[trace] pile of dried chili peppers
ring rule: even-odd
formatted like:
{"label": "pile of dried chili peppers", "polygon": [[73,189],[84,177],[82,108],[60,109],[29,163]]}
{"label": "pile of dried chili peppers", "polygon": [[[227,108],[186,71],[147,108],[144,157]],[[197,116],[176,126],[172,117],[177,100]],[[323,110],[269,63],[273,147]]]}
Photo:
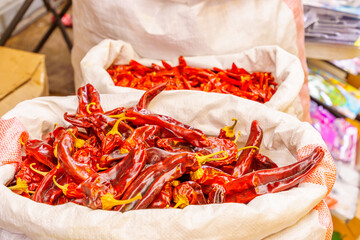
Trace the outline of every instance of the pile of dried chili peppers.
{"label": "pile of dried chili peppers", "polygon": [[279,167],[267,157],[259,153],[259,149],[263,133],[257,121],[253,121],[246,145],[238,150],[236,143],[236,135],[234,131],[236,118],[232,126],[227,126],[221,129],[218,137],[207,136],[201,131],[178,121],[170,117],[153,113],[147,110],[148,103],[157,95],[166,88],[167,83],[162,83],[145,92],[137,105],[129,108],[119,107],[105,113],[100,104],[100,96],[91,84],[78,89],[79,106],[75,114],[64,113],[65,120],[71,123],[70,127],[57,126],[40,140],[29,140],[21,139],[25,152],[21,166],[7,186],[14,192],[38,202],[54,205],[70,202],[96,209],[115,210],[123,212],[134,209],[155,208],[183,208],[189,205],[233,202],[240,203],[247,203],[256,197],[268,193],[273,193],[289,189],[298,185],[323,158],[324,152],[319,146],[307,158],[287,166]]}
{"label": "pile of dried chili peppers", "polygon": [[129,65],[112,65],[107,70],[116,86],[129,87],[143,90],[147,90],[160,83],[169,82],[165,90],[198,90],[208,92],[213,92],[231,94],[248,99],[264,103],[270,100],[277,89],[277,85],[271,73],[267,72],[255,72],[251,74],[242,68],[238,68],[233,62],[231,69],[223,70],[218,68],[208,69],[192,67],[188,66],[184,58],[180,56],[178,66],[173,67],[164,61],[162,61],[162,67],[153,63],[151,67],[147,67],[133,60],[129,61]]}

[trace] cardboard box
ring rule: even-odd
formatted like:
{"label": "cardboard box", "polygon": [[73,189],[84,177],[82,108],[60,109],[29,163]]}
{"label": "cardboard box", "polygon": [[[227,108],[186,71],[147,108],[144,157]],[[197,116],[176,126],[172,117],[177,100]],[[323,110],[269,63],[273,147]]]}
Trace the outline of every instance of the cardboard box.
{"label": "cardboard box", "polygon": [[45,64],[45,56],[41,54],[37,54],[3,47],[0,47],[0,116],[1,116],[14,107],[20,102],[26,100],[41,96],[45,96],[49,94],[48,83]]}

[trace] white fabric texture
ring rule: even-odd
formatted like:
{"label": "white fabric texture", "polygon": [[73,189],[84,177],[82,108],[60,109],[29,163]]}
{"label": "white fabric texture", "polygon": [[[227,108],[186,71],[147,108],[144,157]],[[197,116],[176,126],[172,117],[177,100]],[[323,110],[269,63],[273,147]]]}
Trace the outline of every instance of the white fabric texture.
{"label": "white fabric texture", "polygon": [[[265,105],[274,109],[294,115],[301,119],[303,113],[299,97],[299,93],[304,81],[304,74],[300,62],[297,57],[276,46],[264,46],[250,49],[241,53],[224,55],[218,55],[189,57],[185,58],[189,66],[212,69],[214,67],[225,69],[231,68],[232,62],[250,72],[271,72],[279,86],[276,92],[273,96]],[[113,64],[128,64],[131,59],[135,60],[147,66],[151,66],[151,63],[162,65],[160,60],[144,58],[139,57],[131,45],[120,40],[112,40],[106,39],[101,42],[90,50],[83,59],[80,64],[83,77],[82,85],[90,83],[101,93],[138,92],[143,92],[145,91],[124,87],[115,86],[111,78],[106,69]],[[178,65],[178,56],[167,61],[170,65],[174,66]],[[210,95],[213,99],[223,98],[222,94]],[[236,97],[234,101],[239,101]]]}
{"label": "white fabric texture", "polygon": [[[267,194],[256,198],[248,204],[218,204],[199,206],[189,206],[184,209],[153,209],[137,210],[121,213],[112,211],[94,210],[71,203],[55,206],[38,203],[13,193],[3,185],[14,176],[14,167],[10,165],[0,166],[0,228],[13,232],[24,234],[30,238],[39,240],[46,239],[167,239],[261,239],[267,237],[271,239],[286,239],[289,231],[294,239],[300,239],[304,236],[313,236],[323,240],[327,229],[320,225],[313,208],[325,197],[327,190],[325,186],[305,183],[288,191],[272,194]],[[180,121],[202,130],[209,135],[217,135],[220,128],[231,123],[231,118],[237,118],[239,122],[235,130],[242,132],[239,142],[239,147],[246,142],[252,120],[257,120],[265,133],[259,152],[265,153],[281,166],[295,162],[297,150],[309,144],[325,146],[320,134],[307,123],[302,122],[287,114],[268,108],[261,104],[232,96],[201,92],[175,91],[177,92],[163,92],[153,100],[149,106],[149,110],[155,113],[169,115]],[[51,131],[54,124],[65,125],[63,118],[64,112],[75,113],[77,106],[77,99],[74,95],[67,97],[44,97],[22,102],[2,117],[6,120],[16,116],[29,131],[30,139],[39,138],[45,132]],[[101,94],[101,103],[105,111],[121,106],[128,107],[135,105],[142,94],[141,92],[122,92],[115,94]]]}
{"label": "white fabric texture", "polygon": [[85,5],[82,0],[73,0],[74,46],[72,52],[72,62],[75,73],[75,88],[79,87],[82,80],[80,68],[80,61],[90,49],[104,39],[119,39],[131,43],[137,53],[144,58],[170,60],[182,55],[186,57],[193,56],[220,55],[241,52],[256,46],[271,45],[277,45],[294,55],[298,55],[296,25],[292,11],[283,0],[199,0],[124,0],[120,1],[104,0],[87,0]]}

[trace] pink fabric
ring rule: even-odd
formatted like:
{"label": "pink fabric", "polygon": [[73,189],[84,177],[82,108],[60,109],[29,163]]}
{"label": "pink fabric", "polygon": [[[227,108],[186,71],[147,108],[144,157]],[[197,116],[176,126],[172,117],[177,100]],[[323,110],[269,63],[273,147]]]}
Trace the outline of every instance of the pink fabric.
{"label": "pink fabric", "polygon": [[21,156],[21,141],[25,143],[28,138],[28,134],[25,129],[21,122],[16,118],[12,118],[7,120],[0,118],[0,166],[7,164],[13,164],[17,169],[22,159]]}

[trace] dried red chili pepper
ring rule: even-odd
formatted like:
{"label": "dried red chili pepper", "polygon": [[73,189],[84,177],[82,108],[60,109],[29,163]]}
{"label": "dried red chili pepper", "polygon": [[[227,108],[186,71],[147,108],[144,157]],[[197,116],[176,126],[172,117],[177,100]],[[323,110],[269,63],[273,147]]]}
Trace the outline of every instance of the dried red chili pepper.
{"label": "dried red chili pepper", "polygon": [[207,203],[203,193],[202,190],[201,186],[195,182],[191,181],[187,181],[181,183],[173,189],[173,199],[176,204],[174,208],[178,207],[183,208],[189,205],[200,205],[205,204]]}
{"label": "dried red chili pepper", "polygon": [[254,120],[251,125],[251,128],[249,136],[247,142],[245,146],[248,147],[254,147],[252,148],[244,149],[239,156],[237,160],[237,162],[234,168],[232,175],[236,177],[239,177],[251,171],[254,157],[257,155],[262,140],[263,134],[263,132],[261,128],[256,120]]}
{"label": "dried red chili pepper", "polygon": [[265,169],[277,168],[279,166],[268,157],[259,153],[255,156],[254,160],[253,169],[254,171],[258,170]]}
{"label": "dried red chili pepper", "polygon": [[71,131],[67,130],[57,146],[57,152],[58,160],[60,165],[68,175],[74,178],[76,183],[80,183],[90,177],[96,171],[87,164],[83,163],[79,163],[74,160],[73,156],[76,149],[74,137],[72,136]]}
{"label": "dried red chili pepper", "polygon": [[77,113],[81,115],[86,116],[92,113],[98,113],[98,112],[102,113],[104,112],[100,104],[100,96],[97,90],[90,84],[86,84],[85,86],[79,88],[77,92],[78,99],[79,103],[79,107],[78,108]]}
{"label": "dried red chili pepper", "polygon": [[141,126],[146,124],[155,125],[162,127],[171,131],[174,135],[178,137],[183,138],[196,147],[200,147],[209,146],[209,143],[206,136],[200,130],[194,129],[171,118],[166,116],[155,114],[151,114],[148,110],[143,109],[139,111],[135,109],[130,109],[126,111],[126,117],[136,118],[133,120],[128,120],[132,123],[137,126]]}
{"label": "dried red chili pepper", "polygon": [[28,140],[25,145],[25,154],[26,154],[33,157],[38,161],[42,163],[51,168],[55,167],[57,163],[53,153],[53,147],[49,144],[44,141],[35,139],[33,140]]}
{"label": "dried red chili pepper", "polygon": [[212,156],[205,156],[201,157],[195,154],[191,153],[179,153],[153,165],[144,170],[135,180],[130,186],[124,194],[122,199],[127,199],[132,198],[138,194],[141,194],[142,198],[143,199],[132,202],[132,203],[115,208],[115,210],[119,210],[123,212],[133,209],[141,209],[146,208],[153,202],[155,197],[159,194],[165,183],[171,180],[174,180],[180,177],[184,174],[191,171],[195,171]]}
{"label": "dried red chili pepper", "polygon": [[46,174],[42,180],[38,188],[37,188],[33,197],[33,200],[37,202],[46,203],[52,205],[56,199],[62,195],[62,190],[57,187],[56,186],[53,181],[53,176],[58,176],[58,178],[62,177],[64,175],[64,171],[63,170],[56,167],[55,167]]}
{"label": "dried red chili pepper", "polygon": [[224,185],[226,192],[225,202],[247,203],[256,197],[268,193],[272,193],[287,190],[299,184],[315,166],[317,166],[324,156],[324,152],[320,147],[316,147],[306,158],[302,160],[287,166],[277,168],[261,170],[249,173],[244,175],[239,178]]}
{"label": "dried red chili pepper", "polygon": [[160,193],[159,193],[153,201],[149,206],[148,208],[166,208],[171,206],[172,196],[173,191],[173,187],[171,182],[167,182],[164,186]]}

